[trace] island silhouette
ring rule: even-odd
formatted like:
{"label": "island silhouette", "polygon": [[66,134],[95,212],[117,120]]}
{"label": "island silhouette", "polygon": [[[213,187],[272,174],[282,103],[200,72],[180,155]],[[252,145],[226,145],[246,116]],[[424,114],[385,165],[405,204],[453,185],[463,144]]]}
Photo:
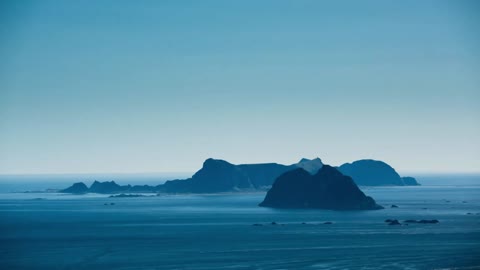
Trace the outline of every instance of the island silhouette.
{"label": "island silhouette", "polygon": [[[238,192],[247,191],[268,190],[273,184],[277,178],[286,172],[300,168],[313,175],[317,173],[324,165],[320,158],[309,159],[303,158],[297,163],[286,165],[276,163],[246,164],[235,165],[224,160],[210,158],[205,160],[201,169],[194,174],[191,178],[185,179],[181,179],[169,180],[162,184],[154,186],[150,185],[120,185],[113,181],[100,182],[95,180],[90,187],[81,182],[76,183],[69,187],[59,191],[65,193],[81,194],[88,193],[101,193],[105,194],[122,193],[203,193]],[[350,176],[357,185],[362,186],[394,186],[419,185],[415,178],[411,177],[401,177],[391,166],[384,162],[375,160],[361,160],[350,163],[346,163],[338,167],[338,171],[345,175]]]}
{"label": "island silhouette", "polygon": [[311,208],[337,210],[372,210],[383,209],[383,207],[377,204],[373,198],[367,196],[360,190],[351,177],[344,175],[335,168],[325,164],[318,172],[313,175],[301,168],[287,172],[277,178],[272,187],[267,193],[264,201],[258,206],[277,208]]}

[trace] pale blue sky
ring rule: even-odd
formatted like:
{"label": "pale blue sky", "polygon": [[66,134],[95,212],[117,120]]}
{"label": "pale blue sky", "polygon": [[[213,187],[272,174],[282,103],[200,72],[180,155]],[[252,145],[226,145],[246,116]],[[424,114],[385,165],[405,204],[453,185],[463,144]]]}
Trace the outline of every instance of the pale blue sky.
{"label": "pale blue sky", "polygon": [[196,171],[206,157],[222,158],[235,163],[277,162],[292,163],[303,157],[320,157],[324,162],[335,165],[363,158],[372,158],[386,161],[402,172],[480,172],[480,4],[475,1],[113,1],[0,1],[0,173],[99,173]]}

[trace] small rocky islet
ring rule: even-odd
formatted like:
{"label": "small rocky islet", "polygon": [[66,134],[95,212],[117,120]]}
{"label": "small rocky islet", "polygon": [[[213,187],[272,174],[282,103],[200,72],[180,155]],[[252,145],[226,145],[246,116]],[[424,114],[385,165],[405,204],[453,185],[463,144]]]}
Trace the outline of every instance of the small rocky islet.
{"label": "small rocky islet", "polygon": [[384,222],[388,225],[406,225],[414,223],[421,224],[435,224],[439,223],[439,220],[435,219],[430,220],[424,219],[420,220],[416,220],[412,219],[404,220],[402,224],[398,219],[386,219]]}

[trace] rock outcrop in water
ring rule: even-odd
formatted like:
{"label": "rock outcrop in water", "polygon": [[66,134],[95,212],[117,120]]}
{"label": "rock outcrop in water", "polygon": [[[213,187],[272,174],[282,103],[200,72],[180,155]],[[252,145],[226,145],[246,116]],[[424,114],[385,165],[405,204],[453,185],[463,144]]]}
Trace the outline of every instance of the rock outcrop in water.
{"label": "rock outcrop in water", "polygon": [[71,187],[61,190],[60,192],[64,193],[81,194],[87,193],[89,192],[89,188],[82,182],[77,182],[79,183],[74,183]]}
{"label": "rock outcrop in water", "polygon": [[100,193],[107,194],[123,192],[132,189],[132,186],[128,185],[124,186],[119,185],[113,181],[109,181],[103,182],[96,181],[88,188],[83,182],[75,183],[70,187],[59,191],[65,193],[81,194],[88,193]]}
{"label": "rock outcrop in water", "polygon": [[354,182],[351,177],[344,175],[333,167],[325,165],[313,175],[301,168],[286,172],[277,178],[260,206],[276,208],[312,208],[338,210],[368,210],[383,209],[372,198],[365,195]]}
{"label": "rock outcrop in water", "polygon": [[363,160],[359,160],[352,163],[346,163],[337,168],[344,174],[352,177],[356,184],[362,186],[394,186],[415,185],[419,185],[415,178],[411,177],[401,177],[391,166],[384,162],[375,160],[370,160],[367,159]]}

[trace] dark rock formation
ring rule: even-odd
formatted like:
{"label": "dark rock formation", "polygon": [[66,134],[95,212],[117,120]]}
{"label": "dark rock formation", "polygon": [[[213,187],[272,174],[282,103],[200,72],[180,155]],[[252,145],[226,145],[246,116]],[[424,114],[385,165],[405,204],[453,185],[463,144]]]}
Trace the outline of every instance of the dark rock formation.
{"label": "dark rock formation", "polygon": [[113,181],[107,182],[102,182],[94,181],[94,182],[89,188],[83,183],[76,183],[71,186],[71,187],[61,190],[60,192],[67,193],[82,194],[87,193],[96,193],[109,194],[123,192],[130,190],[133,187],[129,186],[131,185],[121,186],[117,184]]}
{"label": "dark rock formation", "polygon": [[64,193],[81,194],[87,193],[89,192],[89,188],[82,182],[74,183],[74,184],[68,188],[61,190],[60,192]]}
{"label": "dark rock formation", "polygon": [[278,177],[264,199],[260,206],[278,208],[313,208],[339,210],[370,210],[383,208],[375,203],[371,197],[366,196],[353,181],[350,177],[344,175],[334,168],[325,164],[314,176],[303,169],[299,168],[285,173]]}
{"label": "dark rock formation", "polygon": [[403,180],[400,176],[391,166],[384,162],[375,160],[359,160],[352,163],[346,163],[342,165],[338,168],[342,173],[349,176],[353,178],[353,179],[357,185],[366,186],[386,186],[391,185],[395,186],[412,185],[419,185],[413,177],[405,177]]}
{"label": "dark rock formation", "polygon": [[391,220],[389,223],[388,221],[388,225],[401,225],[401,224],[398,220],[394,219],[395,220]]}
{"label": "dark rock formation", "polygon": [[428,224],[434,224],[439,223],[439,221],[435,219],[431,220],[416,220],[408,219],[410,220],[405,220],[404,223],[411,223]]}
{"label": "dark rock formation", "polygon": [[439,221],[435,219],[433,220],[420,220],[416,223],[427,224],[434,224],[439,223]]}

